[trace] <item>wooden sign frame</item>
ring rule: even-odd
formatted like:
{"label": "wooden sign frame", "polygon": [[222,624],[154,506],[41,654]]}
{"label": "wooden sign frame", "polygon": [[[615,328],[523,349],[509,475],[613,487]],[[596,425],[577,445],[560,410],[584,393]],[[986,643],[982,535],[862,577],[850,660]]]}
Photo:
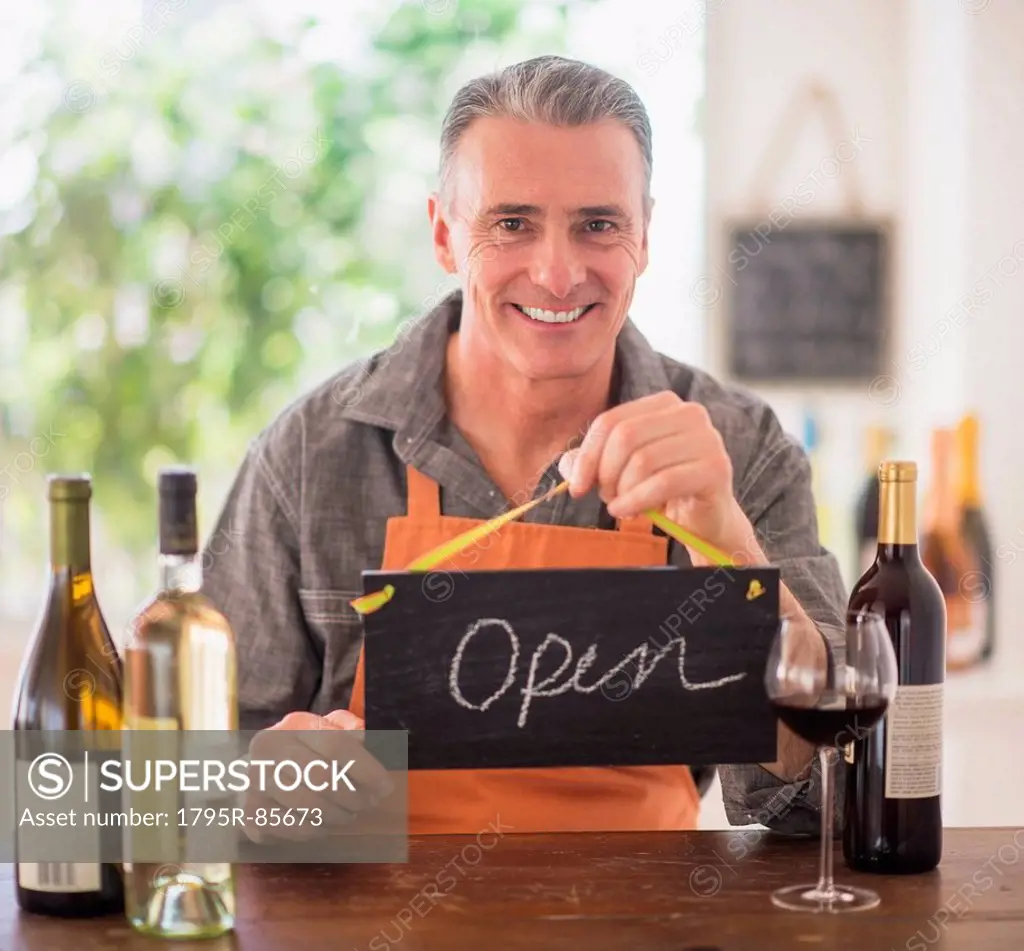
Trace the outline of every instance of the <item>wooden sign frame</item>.
{"label": "wooden sign frame", "polygon": [[592,766],[699,765],[768,762],[776,760],[776,720],[763,684],[764,671],[779,622],[779,571],[774,568],[665,568],[509,570],[461,573],[365,571],[362,577],[366,594],[393,584],[394,596],[382,608],[364,617],[365,717],[367,730],[408,730],[410,770]]}

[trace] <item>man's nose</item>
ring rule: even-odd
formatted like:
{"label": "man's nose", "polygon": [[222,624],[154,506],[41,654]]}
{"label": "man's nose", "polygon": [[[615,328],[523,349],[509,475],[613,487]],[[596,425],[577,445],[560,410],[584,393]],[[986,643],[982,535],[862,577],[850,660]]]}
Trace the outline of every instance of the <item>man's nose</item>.
{"label": "man's nose", "polygon": [[586,280],[586,267],[571,237],[567,235],[548,233],[536,246],[531,268],[531,279],[535,285],[542,288],[553,296],[559,298],[568,297],[576,287]]}

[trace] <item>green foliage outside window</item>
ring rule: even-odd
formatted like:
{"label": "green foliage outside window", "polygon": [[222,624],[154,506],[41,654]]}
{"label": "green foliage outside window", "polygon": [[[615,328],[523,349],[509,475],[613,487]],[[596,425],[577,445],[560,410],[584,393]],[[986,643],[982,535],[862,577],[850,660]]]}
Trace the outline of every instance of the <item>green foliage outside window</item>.
{"label": "green foliage outside window", "polygon": [[357,62],[323,55],[324,25],[310,18],[280,35],[246,14],[246,4],[171,4],[163,19],[86,48],[58,7],[43,32],[41,46],[18,77],[20,124],[1,145],[37,168],[22,201],[0,212],[0,455],[5,554],[15,537],[29,548],[16,554],[44,557],[40,477],[51,470],[90,471],[110,545],[138,555],[152,551],[155,527],[155,473],[159,466],[180,460],[227,479],[257,432],[289,401],[354,357],[386,343],[442,277],[429,253],[424,201],[432,180],[440,119],[454,89],[453,71],[476,49],[505,64],[510,43],[527,55],[560,50],[564,18],[557,14],[541,28],[524,26],[521,0],[404,3],[378,19]]}

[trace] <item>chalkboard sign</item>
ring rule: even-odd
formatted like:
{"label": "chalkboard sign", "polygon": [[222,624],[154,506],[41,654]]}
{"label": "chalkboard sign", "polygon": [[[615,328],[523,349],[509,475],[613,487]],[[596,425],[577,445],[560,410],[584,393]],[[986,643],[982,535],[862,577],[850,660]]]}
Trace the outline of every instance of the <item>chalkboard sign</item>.
{"label": "chalkboard sign", "polygon": [[770,762],[776,757],[776,721],[763,685],[764,670],[779,620],[778,569],[654,568],[483,571],[447,576],[442,587],[431,574],[372,571],[363,574],[366,593],[393,584],[395,595],[383,608],[365,617],[365,715],[367,730],[409,730],[409,769],[505,768],[554,766],[693,765]]}
{"label": "chalkboard sign", "polygon": [[729,230],[728,281],[724,281],[728,302],[729,368],[735,378],[762,381],[820,381],[851,382],[870,381],[882,370],[889,325],[889,253],[888,226],[876,223],[782,223],[775,228],[767,217],[758,223],[732,225]]}

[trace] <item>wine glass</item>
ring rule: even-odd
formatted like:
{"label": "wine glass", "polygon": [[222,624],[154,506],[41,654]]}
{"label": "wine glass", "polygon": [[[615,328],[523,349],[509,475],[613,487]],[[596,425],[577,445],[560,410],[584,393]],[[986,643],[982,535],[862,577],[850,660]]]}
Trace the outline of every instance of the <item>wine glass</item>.
{"label": "wine glass", "polygon": [[819,662],[820,654],[807,648],[807,621],[782,620],[773,643],[765,674],[767,695],[780,720],[799,736],[818,748],[821,771],[821,845],[818,883],[789,886],[772,892],[772,904],[791,911],[838,912],[869,909],[879,904],[879,895],[870,889],[836,884],[833,880],[833,823],[834,803],[832,765],[839,747],[868,735],[884,715],[895,694],[899,674],[891,639],[882,616],[861,610],[848,613],[845,625],[845,657],[838,657],[827,671]]}

